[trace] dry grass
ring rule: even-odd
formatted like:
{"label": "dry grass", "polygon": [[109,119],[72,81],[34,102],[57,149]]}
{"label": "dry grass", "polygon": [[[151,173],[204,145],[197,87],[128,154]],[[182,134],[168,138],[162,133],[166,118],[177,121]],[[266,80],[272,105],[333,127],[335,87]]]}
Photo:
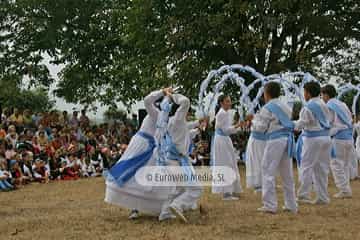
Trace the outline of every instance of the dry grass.
{"label": "dry grass", "polygon": [[[103,179],[85,179],[80,181],[68,182],[55,182],[48,185],[33,184],[15,192],[0,193],[0,239],[108,239],[138,239],[169,239],[173,240],[184,239],[264,239],[268,240],[295,239],[360,239],[358,224],[360,220],[360,181],[352,183],[354,198],[350,200],[333,200],[329,206],[301,206],[299,215],[283,213],[275,215],[267,215],[256,212],[256,208],[261,206],[260,197],[247,189],[240,201],[234,202],[222,202],[218,196],[211,195],[208,188],[200,201],[207,213],[193,212],[189,217],[191,223],[187,225],[183,224],[176,220],[171,222],[160,223],[153,217],[144,217],[139,220],[133,221],[127,221],[128,211],[105,204],[103,200],[105,187]],[[336,190],[331,182],[330,193],[334,194]],[[245,169],[241,169],[242,177]]]}

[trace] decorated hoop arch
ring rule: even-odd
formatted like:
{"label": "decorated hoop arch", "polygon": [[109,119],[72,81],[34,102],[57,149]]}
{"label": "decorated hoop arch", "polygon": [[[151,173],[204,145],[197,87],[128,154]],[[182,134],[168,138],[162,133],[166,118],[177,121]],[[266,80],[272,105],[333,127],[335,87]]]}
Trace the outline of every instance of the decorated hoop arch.
{"label": "decorated hoop arch", "polygon": [[[226,82],[231,82],[239,87],[241,91],[240,102],[238,109],[239,114],[241,118],[243,115],[243,106],[248,107],[251,103],[249,96],[248,88],[245,84],[245,79],[239,75],[236,71],[247,73],[251,75],[256,79],[265,80],[265,76],[258,72],[254,69],[248,66],[244,66],[239,64],[235,64],[230,66],[228,65],[223,66],[217,70],[211,70],[207,77],[202,83],[200,88],[199,97],[199,109],[201,113],[205,116],[209,115],[211,110],[215,107],[217,100],[218,95],[221,90],[225,85]],[[214,80],[218,80],[212,90],[210,101],[208,106],[206,109],[205,106],[204,99],[208,94],[207,90],[210,84]]]}

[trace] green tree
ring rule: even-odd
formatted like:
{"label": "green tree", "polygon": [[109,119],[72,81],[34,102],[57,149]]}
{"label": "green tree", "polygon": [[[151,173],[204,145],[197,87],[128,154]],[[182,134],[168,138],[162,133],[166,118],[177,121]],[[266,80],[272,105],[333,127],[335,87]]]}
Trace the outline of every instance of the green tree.
{"label": "green tree", "polygon": [[65,65],[56,93],[70,102],[91,103],[97,100],[107,105],[118,101],[128,104],[142,97],[151,89],[171,84],[181,85],[188,96],[196,96],[201,81],[210,69],[217,68],[221,65],[238,63],[252,66],[260,72],[267,74],[290,70],[298,70],[309,71],[317,75],[323,59],[342,57],[338,50],[347,49],[351,41],[360,40],[360,14],[358,0],[255,0],[251,1],[215,0],[192,1],[188,0],[134,0],[130,1],[112,0],[15,0],[3,0],[0,9],[1,31],[0,46],[0,69],[8,74],[28,75],[36,83],[47,85],[52,81],[42,60],[45,53],[52,57],[54,63]]}
{"label": "green tree", "polygon": [[0,103],[2,107],[14,108],[23,109],[21,110],[30,109],[36,112],[43,111],[47,111],[54,107],[54,102],[49,99],[48,93],[46,89],[39,88],[35,89],[24,89],[20,88],[19,84],[19,80],[15,78],[5,79],[0,80]]}
{"label": "green tree", "polygon": [[352,83],[356,85],[360,83],[360,70],[359,66],[360,54],[360,41],[349,40],[348,43],[349,47],[345,49],[338,50],[336,56],[331,56],[327,58],[325,62],[318,70],[321,76],[325,79],[329,79],[333,78],[339,83]]}

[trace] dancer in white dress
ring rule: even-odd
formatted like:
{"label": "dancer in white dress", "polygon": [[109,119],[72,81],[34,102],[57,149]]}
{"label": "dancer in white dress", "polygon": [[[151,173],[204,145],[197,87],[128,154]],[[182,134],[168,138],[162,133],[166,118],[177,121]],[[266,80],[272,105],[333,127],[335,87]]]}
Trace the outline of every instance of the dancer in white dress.
{"label": "dancer in white dress", "polygon": [[[159,187],[143,186],[136,181],[134,176],[139,167],[150,166],[156,166],[156,152],[154,149],[156,144],[153,136],[155,135],[157,118],[160,111],[155,105],[155,102],[163,97],[166,92],[173,91],[170,89],[166,89],[153,92],[144,99],[144,103],[148,114],[145,118],[138,132],[131,140],[127,149],[118,162],[113,168],[109,170],[109,176],[106,182],[106,187],[105,202],[133,210],[129,218],[136,218],[139,212],[137,211],[153,215],[158,215],[164,202],[168,199],[169,190],[165,187]],[[137,157],[145,153],[147,159],[139,165],[138,163],[145,160]],[[112,176],[113,173],[115,175],[120,172],[119,176]],[[128,175],[129,169],[131,170],[132,174]],[[120,171],[117,167],[121,167]]]}
{"label": "dancer in white dress", "polygon": [[242,190],[240,179],[240,175],[237,163],[237,159],[233,145],[230,135],[237,133],[243,125],[239,123],[233,126],[232,121],[231,107],[232,105],[230,97],[224,95],[219,97],[218,104],[218,108],[220,108],[216,115],[215,131],[215,135],[213,140],[212,149],[212,162],[213,166],[220,167],[228,167],[232,169],[235,173],[236,179],[232,184],[227,186],[212,185],[212,193],[219,193],[223,194],[223,200],[238,200],[238,197]]}
{"label": "dancer in white dress", "polygon": [[[191,141],[189,126],[189,124],[186,119],[190,106],[190,102],[188,98],[180,94],[172,94],[169,96],[178,107],[177,109],[173,105],[172,109],[176,109],[174,115],[170,113],[170,117],[166,137],[167,141],[167,166],[181,166],[183,169],[185,174],[188,172],[194,173],[189,156],[189,149]],[[159,219],[161,221],[169,218],[173,218],[173,216],[179,217],[182,221],[187,222],[184,212],[194,208],[201,196],[202,192],[202,187],[195,184],[188,186],[178,186],[177,184],[175,191],[171,191],[169,197],[168,201],[164,203]]]}

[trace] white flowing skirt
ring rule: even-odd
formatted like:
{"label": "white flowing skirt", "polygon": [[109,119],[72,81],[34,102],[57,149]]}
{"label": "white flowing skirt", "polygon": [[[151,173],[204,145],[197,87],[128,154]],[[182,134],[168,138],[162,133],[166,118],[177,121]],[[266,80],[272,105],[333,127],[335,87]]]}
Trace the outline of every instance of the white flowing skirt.
{"label": "white flowing skirt", "polygon": [[242,191],[240,179],[240,175],[237,163],[237,159],[233,145],[230,137],[226,136],[222,136],[216,135],[214,139],[212,152],[212,156],[213,166],[219,167],[223,166],[231,168],[235,172],[236,180],[231,185],[225,186],[220,186],[212,185],[212,193],[241,193]]}
{"label": "white flowing skirt", "polygon": [[[171,187],[159,187],[144,186],[140,184],[136,181],[135,177],[132,177],[127,183],[120,187],[114,182],[110,181],[106,181],[106,185],[105,202],[129,209],[136,209],[141,212],[153,215],[159,215],[160,212],[163,205],[168,199],[170,192],[173,191]],[[126,151],[118,162],[128,159],[137,155],[143,152],[147,149],[148,145],[147,140],[140,136],[134,136],[131,141]],[[152,157],[147,163],[144,167],[156,166],[156,148]]]}
{"label": "white flowing skirt", "polygon": [[247,188],[252,188],[261,187],[262,185],[262,164],[265,146],[266,146],[266,141],[258,140],[250,136],[249,140],[248,141],[246,152],[246,182]]}

